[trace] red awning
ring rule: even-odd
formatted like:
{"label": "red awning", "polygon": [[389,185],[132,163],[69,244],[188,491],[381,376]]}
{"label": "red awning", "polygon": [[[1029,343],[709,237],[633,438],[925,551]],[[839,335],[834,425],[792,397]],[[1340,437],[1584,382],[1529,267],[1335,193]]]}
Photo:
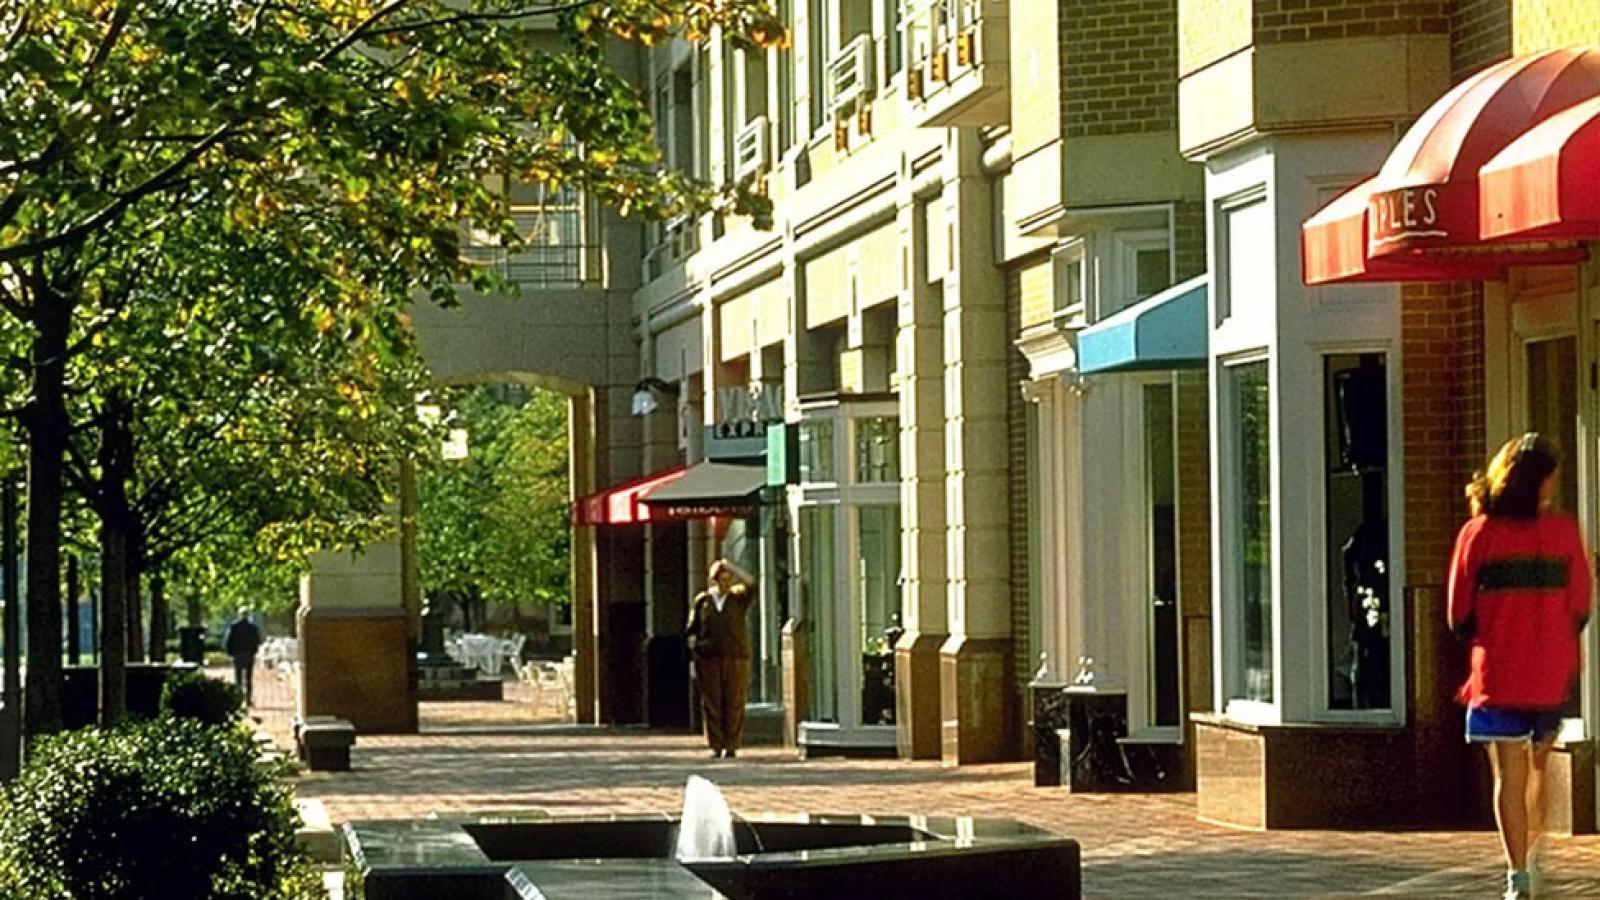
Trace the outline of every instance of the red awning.
{"label": "red awning", "polygon": [[1484,239],[1557,240],[1600,239],[1600,97],[1596,97],[1554,115],[1510,144],[1480,170],[1480,228]]}
{"label": "red awning", "polygon": [[571,515],[573,525],[624,525],[641,524],[651,521],[650,509],[641,502],[646,494],[683,476],[686,471],[684,465],[673,468],[622,484],[577,500],[572,504]]}
{"label": "red awning", "polygon": [[1522,134],[1553,115],[1600,94],[1600,49],[1563,49],[1517,58],[1487,68],[1455,87],[1425,112],[1403,137],[1377,175],[1333,201],[1303,226],[1302,256],[1304,281],[1310,285],[1351,281],[1450,280],[1496,277],[1509,261],[1528,263],[1559,261],[1523,247],[1484,245],[1478,229],[1479,169]]}

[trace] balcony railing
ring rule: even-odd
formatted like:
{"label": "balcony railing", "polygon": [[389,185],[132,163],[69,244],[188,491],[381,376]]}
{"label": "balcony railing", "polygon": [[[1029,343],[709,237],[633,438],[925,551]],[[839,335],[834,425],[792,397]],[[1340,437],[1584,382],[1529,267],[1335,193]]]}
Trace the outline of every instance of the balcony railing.
{"label": "balcony railing", "polygon": [[937,126],[1000,125],[1009,120],[1009,28],[1004,0],[924,0],[907,8],[904,47],[908,98],[917,124]]}
{"label": "balcony railing", "polygon": [[575,288],[584,286],[589,281],[585,276],[589,261],[598,251],[597,246],[581,244],[530,246],[511,249],[493,246],[476,245],[464,247],[462,251],[463,258],[474,265],[492,267],[501,275],[525,288],[546,289]]}

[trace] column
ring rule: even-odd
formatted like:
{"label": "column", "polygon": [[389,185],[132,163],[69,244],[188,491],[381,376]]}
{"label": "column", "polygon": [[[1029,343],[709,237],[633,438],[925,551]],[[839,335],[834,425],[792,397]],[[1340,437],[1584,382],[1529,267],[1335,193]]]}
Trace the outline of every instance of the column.
{"label": "column", "polygon": [[947,606],[950,635],[940,650],[942,741],[941,760],[948,765],[1002,760],[1015,756],[1011,667],[1008,478],[1006,391],[1010,389],[1006,358],[1008,330],[1003,285],[992,260],[991,185],[980,169],[981,146],[975,130],[951,130],[945,165],[950,173],[940,200],[945,205],[945,241],[941,241],[951,263],[943,281],[944,387],[946,498]]}
{"label": "column", "polygon": [[[572,537],[573,594],[572,599],[574,675],[573,686],[577,723],[594,724],[597,720],[597,573],[596,526],[574,526]],[[596,491],[594,404],[592,397],[587,393],[572,398],[569,405],[569,489],[573,500]]]}
{"label": "column", "polygon": [[946,601],[943,309],[942,292],[929,282],[927,222],[923,202],[911,194],[908,172],[901,174],[905,186],[897,218],[905,261],[898,304],[897,358],[900,375],[899,406],[901,469],[902,555],[905,578],[902,597],[904,633],[895,647],[897,746],[901,758],[933,759],[940,758],[940,648],[948,636]]}
{"label": "column", "polygon": [[297,630],[301,658],[297,710],[299,716],[335,716],[350,721],[360,734],[415,733],[418,725],[411,625],[407,607],[401,541],[397,538],[366,547],[361,553],[319,553],[313,558],[311,572],[301,578]]}

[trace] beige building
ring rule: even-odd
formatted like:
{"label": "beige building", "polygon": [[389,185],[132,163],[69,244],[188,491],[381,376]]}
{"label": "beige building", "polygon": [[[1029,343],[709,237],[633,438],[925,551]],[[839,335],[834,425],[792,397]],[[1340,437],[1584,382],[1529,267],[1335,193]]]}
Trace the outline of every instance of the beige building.
{"label": "beige building", "polygon": [[[1596,512],[1595,395],[1595,227],[1557,177],[1549,213],[1511,206],[1501,237],[1412,246],[1407,217],[1425,214],[1410,158],[1486,65],[1507,85],[1523,70],[1577,72],[1532,108],[1487,99],[1461,133],[1499,135],[1450,159],[1529,179],[1528,159],[1587,160],[1590,54],[1534,55],[1599,39],[1596,0],[1115,0],[1065,2],[786,0],[793,48],[751,53],[721,40],[656,48],[634,59],[669,164],[715,182],[763,185],[776,204],[771,228],[716,214],[641,227],[589,211],[582,230],[598,277],[553,292],[508,351],[510,312],[436,324],[440,360],[479,358],[460,378],[520,372],[567,389],[590,453],[573,470],[580,493],[577,627],[588,719],[681,726],[693,718],[682,626],[709,559],[730,555],[761,575],[751,692],[752,734],[814,752],[891,753],[953,764],[1032,756],[1039,781],[1080,790],[1197,788],[1202,817],[1258,828],[1480,817],[1485,809],[1450,696],[1462,654],[1442,628],[1444,568],[1466,478],[1507,432],[1536,427],[1559,438],[1573,464],[1562,498],[1592,534]],[[1558,827],[1593,827],[1596,699],[1592,661],[1557,754]],[[1378,246],[1391,237],[1433,267],[1419,269]]]}

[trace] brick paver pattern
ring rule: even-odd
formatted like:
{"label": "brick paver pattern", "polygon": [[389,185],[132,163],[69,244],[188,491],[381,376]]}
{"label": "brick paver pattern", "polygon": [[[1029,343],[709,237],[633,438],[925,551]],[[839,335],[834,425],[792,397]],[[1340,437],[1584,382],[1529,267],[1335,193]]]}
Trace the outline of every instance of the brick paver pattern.
{"label": "brick paver pattern", "polygon": [[[632,729],[587,728],[539,719],[519,687],[509,683],[504,703],[422,703],[420,735],[358,737],[350,773],[304,773],[296,784],[299,795],[323,799],[334,821],[420,817],[437,812],[540,810],[553,814],[676,812],[689,774],[703,774],[721,787],[736,814],[817,812],[986,816],[1018,819],[1077,839],[1082,846],[1087,897],[1498,897],[1504,876],[1493,832],[1387,831],[1383,832],[1313,831],[1253,833],[1209,825],[1196,820],[1194,795],[1076,795],[1032,786],[1030,765],[1017,763],[946,768],[932,761],[799,759],[782,748],[748,748],[736,760],[711,761],[700,737]],[[1550,840],[1545,863],[1546,897],[1600,897],[1600,836]],[[257,718],[286,747],[291,704],[286,682],[269,675],[257,678]],[[995,897],[1048,895],[1019,884]]]}

